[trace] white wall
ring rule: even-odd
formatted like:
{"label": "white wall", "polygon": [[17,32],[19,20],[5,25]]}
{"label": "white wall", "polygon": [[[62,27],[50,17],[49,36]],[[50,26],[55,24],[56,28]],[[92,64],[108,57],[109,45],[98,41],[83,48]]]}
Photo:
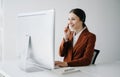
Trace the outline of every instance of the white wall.
{"label": "white wall", "polygon": [[[72,9],[78,7],[84,10],[85,10],[87,16],[86,23],[90,31],[95,33],[97,37],[96,46],[97,49],[101,50],[99,57],[98,55],[97,63],[111,62],[116,60],[120,60],[120,51],[119,53],[120,47],[120,43],[119,41],[120,37],[119,32],[120,25],[119,27],[120,21],[120,0],[80,0],[4,0],[4,6],[5,24],[4,28],[5,32],[5,45],[4,58],[7,59],[15,59],[16,57],[16,17],[18,13],[29,12],[39,11],[42,10],[54,8],[56,11],[55,24],[56,28],[55,39],[56,43],[56,47],[55,51],[58,52],[59,45],[61,41],[63,33],[62,33],[64,28],[66,25],[68,17],[68,12]],[[56,59],[62,59],[58,57],[57,57]],[[56,56],[58,56],[58,53],[56,53]]]}

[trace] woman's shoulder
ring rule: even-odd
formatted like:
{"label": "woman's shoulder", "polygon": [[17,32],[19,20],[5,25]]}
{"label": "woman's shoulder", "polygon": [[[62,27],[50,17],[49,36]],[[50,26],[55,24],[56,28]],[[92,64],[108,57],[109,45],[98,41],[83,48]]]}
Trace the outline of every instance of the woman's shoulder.
{"label": "woman's shoulder", "polygon": [[87,27],[84,31],[84,32],[87,36],[96,37],[96,34],[93,33],[88,30],[88,29]]}
{"label": "woman's shoulder", "polygon": [[96,36],[94,33],[90,32],[88,33],[92,36],[93,36],[97,37]]}

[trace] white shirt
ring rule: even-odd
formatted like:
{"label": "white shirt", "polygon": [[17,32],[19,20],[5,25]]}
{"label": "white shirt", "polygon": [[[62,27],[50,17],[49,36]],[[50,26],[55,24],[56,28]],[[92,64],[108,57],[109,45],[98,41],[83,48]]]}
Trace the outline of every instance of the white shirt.
{"label": "white shirt", "polygon": [[80,32],[75,35],[74,33],[73,36],[73,47],[74,47],[78,39],[81,34],[86,28],[85,26]]}

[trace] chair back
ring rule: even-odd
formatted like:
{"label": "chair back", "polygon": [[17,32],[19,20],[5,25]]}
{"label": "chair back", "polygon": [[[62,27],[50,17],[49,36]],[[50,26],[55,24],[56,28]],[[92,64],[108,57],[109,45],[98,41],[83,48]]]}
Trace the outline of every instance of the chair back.
{"label": "chair back", "polygon": [[94,49],[94,52],[93,57],[91,63],[91,64],[95,64],[96,59],[98,55],[100,52],[100,50],[96,49]]}

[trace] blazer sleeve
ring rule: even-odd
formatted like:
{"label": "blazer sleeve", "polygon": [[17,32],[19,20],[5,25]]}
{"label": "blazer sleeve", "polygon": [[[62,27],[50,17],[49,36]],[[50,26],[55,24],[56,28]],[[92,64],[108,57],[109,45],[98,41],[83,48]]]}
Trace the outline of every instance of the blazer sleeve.
{"label": "blazer sleeve", "polygon": [[85,49],[85,52],[82,58],[70,61],[69,63],[68,61],[68,66],[85,66],[90,64],[91,62],[94,50],[95,42],[96,40],[96,36],[93,34],[91,34],[88,36],[87,45]]}
{"label": "blazer sleeve", "polygon": [[67,42],[65,42],[64,37],[60,45],[59,51],[59,55],[62,57],[66,56],[68,51],[68,48],[72,47],[73,34],[72,32],[71,32]]}
{"label": "blazer sleeve", "polygon": [[68,51],[68,49],[71,45],[72,47],[72,42],[70,41],[65,42],[64,37],[60,45],[59,51],[59,55],[62,57],[66,56]]}

